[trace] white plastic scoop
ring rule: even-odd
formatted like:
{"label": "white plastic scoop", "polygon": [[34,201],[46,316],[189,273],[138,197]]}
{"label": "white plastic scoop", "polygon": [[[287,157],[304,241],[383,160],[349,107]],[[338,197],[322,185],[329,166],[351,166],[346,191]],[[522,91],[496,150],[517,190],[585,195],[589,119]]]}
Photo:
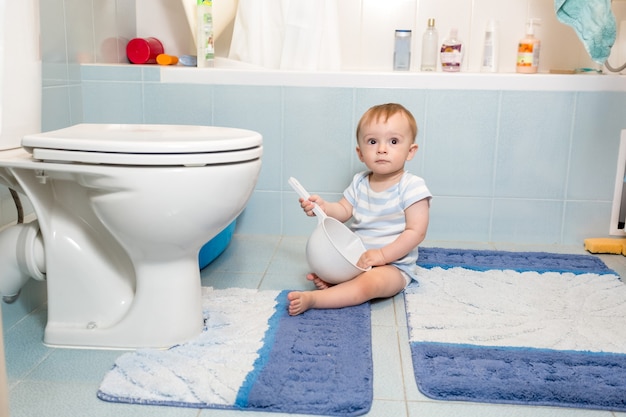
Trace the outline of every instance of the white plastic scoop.
{"label": "white plastic scoop", "polygon": [[[318,224],[307,241],[306,250],[307,261],[312,272],[326,282],[336,284],[353,278],[371,268],[363,269],[356,265],[360,257],[366,250],[359,237],[340,221],[327,216],[319,206],[315,203],[313,211],[318,218]],[[297,192],[299,196],[307,200],[310,195],[295,178],[290,177],[288,183]]]}

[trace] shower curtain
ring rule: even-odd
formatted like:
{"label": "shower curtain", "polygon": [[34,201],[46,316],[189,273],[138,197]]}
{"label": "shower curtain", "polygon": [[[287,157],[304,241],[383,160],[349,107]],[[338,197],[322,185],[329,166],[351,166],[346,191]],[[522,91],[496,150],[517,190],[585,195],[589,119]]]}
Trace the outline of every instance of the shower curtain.
{"label": "shower curtain", "polygon": [[338,0],[240,0],[235,20],[229,58],[273,69],[296,70],[340,70],[341,66],[337,4]]}

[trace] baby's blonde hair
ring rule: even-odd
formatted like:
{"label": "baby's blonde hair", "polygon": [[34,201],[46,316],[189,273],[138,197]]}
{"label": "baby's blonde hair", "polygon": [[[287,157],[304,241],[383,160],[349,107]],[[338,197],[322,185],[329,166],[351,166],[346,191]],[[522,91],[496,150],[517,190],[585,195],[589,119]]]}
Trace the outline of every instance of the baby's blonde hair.
{"label": "baby's blonde hair", "polygon": [[372,122],[381,120],[385,122],[392,116],[398,113],[403,114],[407,120],[410,129],[412,133],[414,144],[418,131],[417,124],[412,114],[405,107],[400,104],[394,103],[387,103],[385,104],[377,105],[370,108],[363,114],[358,124],[356,132],[357,141],[359,140],[362,127]]}

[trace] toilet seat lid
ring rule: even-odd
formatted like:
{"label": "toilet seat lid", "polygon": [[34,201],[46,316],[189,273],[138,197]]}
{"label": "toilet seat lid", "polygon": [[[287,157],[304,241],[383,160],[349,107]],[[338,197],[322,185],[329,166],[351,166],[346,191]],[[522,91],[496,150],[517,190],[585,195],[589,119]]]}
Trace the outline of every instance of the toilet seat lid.
{"label": "toilet seat lid", "polygon": [[[139,164],[160,164],[169,165],[182,164],[187,165],[185,161],[191,157],[193,164],[201,164],[203,159],[208,163],[238,161],[243,157],[247,160],[251,154],[260,154],[262,138],[259,133],[244,129],[210,126],[154,124],[79,124],[62,129],[27,135],[22,140],[22,146],[37,159],[50,159],[69,162],[104,163],[128,165]],[[249,152],[257,147],[260,152]]]}

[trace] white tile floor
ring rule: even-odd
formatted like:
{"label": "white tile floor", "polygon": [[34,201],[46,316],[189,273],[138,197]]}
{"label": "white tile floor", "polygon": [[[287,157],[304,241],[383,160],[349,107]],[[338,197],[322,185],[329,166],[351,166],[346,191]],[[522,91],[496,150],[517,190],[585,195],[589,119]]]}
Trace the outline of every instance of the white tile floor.
{"label": "white tile floor", "polygon": [[[121,351],[53,349],[42,345],[43,328],[46,320],[45,305],[26,315],[22,304],[2,305],[10,392],[9,398],[12,417],[68,417],[141,416],[162,417],[250,416],[254,415],[281,416],[274,413],[239,412],[230,410],[194,409],[113,404],[100,401],[95,395],[102,378]],[[407,335],[403,296],[399,295],[391,299],[372,302],[372,310],[374,369],[374,401],[369,416],[407,417],[488,416],[528,417],[626,417],[626,413],[618,413],[560,408],[432,401],[419,393],[414,380]],[[310,285],[304,278],[307,269],[304,254],[306,238],[235,235],[227,251],[202,272],[202,285],[221,288],[234,286],[263,289],[307,289]],[[461,244],[457,242],[428,242],[423,246],[459,247],[481,249],[520,250],[577,253],[585,253],[582,247],[544,246],[527,246],[507,244]],[[602,259],[613,269],[622,275],[626,274],[626,258],[620,255],[602,255]],[[29,283],[29,291],[41,290],[42,283]]]}

